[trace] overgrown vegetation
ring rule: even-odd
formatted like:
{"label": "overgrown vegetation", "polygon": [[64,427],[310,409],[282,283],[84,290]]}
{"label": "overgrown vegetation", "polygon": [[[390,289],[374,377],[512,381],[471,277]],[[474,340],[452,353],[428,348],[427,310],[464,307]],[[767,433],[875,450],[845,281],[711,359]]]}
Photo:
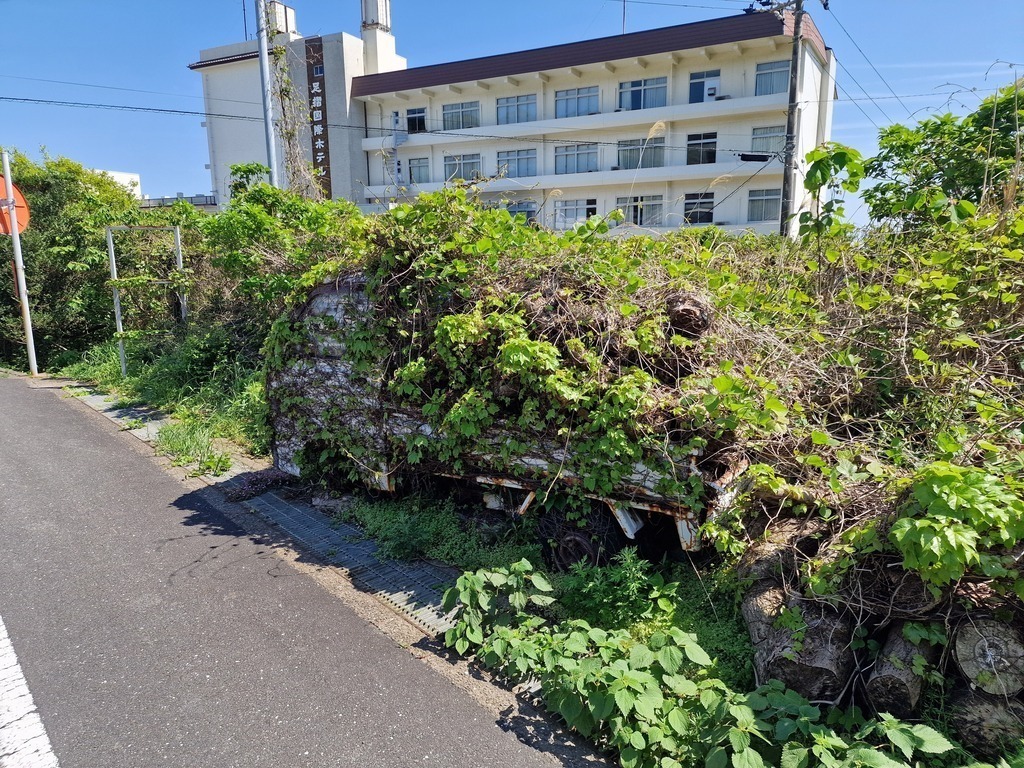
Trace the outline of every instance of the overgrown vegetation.
{"label": "overgrown vegetation", "polygon": [[[590,509],[585,494],[610,495],[644,465],[659,479],[654,490],[668,501],[700,511],[709,495],[708,480],[747,464],[748,491],[702,528],[721,558],[702,573],[649,564],[629,552],[605,568],[582,567],[552,580],[532,569],[538,553],[516,532],[496,539],[449,504],[367,502],[346,511],[394,556],[434,558],[470,569],[447,599],[461,619],[448,641],[512,681],[537,681],[547,703],[571,725],[619,752],[624,766],[760,767],[955,765],[969,760],[934,730],[881,715],[866,720],[846,697],[826,710],[771,682],[756,689],[732,564],[795,518],[813,533],[785,551],[787,593],[805,602],[785,605],[775,626],[803,638],[808,603],[856,615],[857,675],[868,675],[892,616],[914,619],[901,630],[923,648],[913,668],[932,683],[923,717],[934,724],[956,719],[944,711],[943,670],[923,655],[929,641],[948,642],[959,619],[982,610],[1020,627],[1024,610],[1020,544],[1024,537],[1024,190],[1018,84],[963,119],[944,117],[883,132],[881,155],[873,160],[833,144],[810,155],[806,186],[820,203],[800,219],[801,242],[693,228],[655,238],[612,239],[601,217],[561,234],[527,226],[503,210],[482,208],[466,188],[428,195],[376,217],[363,217],[348,203],[313,201],[257,183],[260,167],[242,168],[229,210],[209,218],[183,207],[144,217],[112,183],[64,160],[16,161],[15,172],[35,212],[26,251],[43,365],[175,412],[183,426],[160,437],[166,451],[217,467],[212,437],[229,437],[264,452],[270,443],[262,366],[267,360],[276,414],[302,436],[304,469],[366,477],[395,466],[401,482],[414,470],[487,471],[536,480],[535,456],[557,456],[559,477],[579,481],[569,493],[538,494],[553,510],[568,506],[584,524]],[[189,268],[171,275],[165,241],[147,232],[118,235],[130,376],[122,380],[112,335],[103,229],[108,224],[180,224]],[[368,309],[343,325],[303,314],[311,292],[355,275],[364,277]],[[283,371],[315,379],[317,344],[339,344],[353,385],[341,393],[329,377],[308,389],[290,388]],[[857,233],[844,218],[842,197],[879,178],[866,194],[873,225]],[[0,358],[19,365],[17,306],[0,304]],[[384,403],[387,417],[413,427],[388,432],[381,427]],[[188,293],[190,318],[180,322],[177,293]],[[919,590],[891,590],[893,583],[921,585]]]}
{"label": "overgrown vegetation", "polygon": [[458,624],[446,634],[446,641],[462,654],[470,653],[511,682],[536,681],[546,704],[576,730],[617,751],[623,768],[680,768],[685,765],[701,765],[710,768],[762,768],[767,765],[803,767],[874,766],[885,768],[916,765],[955,749],[949,741],[929,726],[904,724],[887,715],[868,721],[856,712],[825,711],[774,682],[746,693],[736,691],[710,673],[713,663],[695,635],[672,626],[639,638],[622,629],[607,629],[577,618],[552,625],[538,613],[551,610],[556,603],[549,581],[525,560],[501,569],[464,574],[445,597],[445,607],[458,610]]}
{"label": "overgrown vegetation", "polygon": [[426,558],[462,568],[473,569],[498,566],[524,558],[538,557],[538,546],[532,521],[513,522],[494,516],[487,520],[481,515],[472,516],[460,510],[452,499],[440,501],[433,497],[412,497],[397,501],[392,499],[372,500],[360,499],[342,509],[338,514],[339,519],[359,524],[366,535],[377,543],[385,556],[400,559]]}

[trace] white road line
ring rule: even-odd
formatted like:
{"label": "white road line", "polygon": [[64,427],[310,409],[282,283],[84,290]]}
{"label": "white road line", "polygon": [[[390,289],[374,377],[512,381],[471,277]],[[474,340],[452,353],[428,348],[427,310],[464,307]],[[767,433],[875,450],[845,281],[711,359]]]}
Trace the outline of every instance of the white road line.
{"label": "white road line", "polygon": [[0,768],[58,768],[58,763],[22,672],[6,629],[0,616]]}

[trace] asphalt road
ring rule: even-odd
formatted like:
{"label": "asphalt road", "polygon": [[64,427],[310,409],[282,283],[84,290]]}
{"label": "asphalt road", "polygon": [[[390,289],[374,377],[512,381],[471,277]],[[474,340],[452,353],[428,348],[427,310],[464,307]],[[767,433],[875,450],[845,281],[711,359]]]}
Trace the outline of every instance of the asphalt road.
{"label": "asphalt road", "polygon": [[[0,378],[0,641],[5,626],[19,664],[6,663],[9,674],[20,668],[61,768],[233,767],[352,766],[545,766],[557,765],[553,758],[522,744],[472,699],[359,618],[345,604],[261,546],[196,493],[162,469],[134,440],[55,389],[31,388],[23,378]],[[0,768],[28,768],[47,763],[11,752],[11,723],[4,741],[4,678],[0,675]]]}

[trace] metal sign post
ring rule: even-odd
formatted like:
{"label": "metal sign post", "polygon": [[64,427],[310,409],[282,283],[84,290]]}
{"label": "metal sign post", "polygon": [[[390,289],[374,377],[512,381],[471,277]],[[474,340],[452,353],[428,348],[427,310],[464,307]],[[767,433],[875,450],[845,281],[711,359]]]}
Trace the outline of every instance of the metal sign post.
{"label": "metal sign post", "polygon": [[[127,369],[126,352],[123,335],[123,318],[119,291],[116,285],[118,278],[115,250],[113,236],[114,231],[142,230],[173,231],[176,269],[180,272],[184,270],[180,226],[107,226],[106,233],[115,316],[115,320],[122,377],[127,377]],[[179,301],[182,322],[187,320],[187,293],[176,293]],[[163,284],[169,281],[155,281]]]}
{"label": "metal sign post", "polygon": [[5,183],[5,196],[3,203],[8,211],[12,241],[18,295],[20,303],[27,348],[29,367],[32,376],[38,376],[35,346],[21,246],[16,199],[10,168],[9,154],[5,149],[2,153],[2,164]]}

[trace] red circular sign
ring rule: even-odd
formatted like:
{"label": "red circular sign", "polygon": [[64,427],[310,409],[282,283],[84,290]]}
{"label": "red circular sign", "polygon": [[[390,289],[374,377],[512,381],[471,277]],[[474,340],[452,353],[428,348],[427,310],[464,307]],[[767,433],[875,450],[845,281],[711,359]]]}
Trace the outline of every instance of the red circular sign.
{"label": "red circular sign", "polygon": [[[30,211],[26,200],[16,186],[13,188],[19,234],[25,230],[30,220]],[[0,234],[11,235],[10,211],[5,203],[6,195],[6,186],[4,178],[0,175]]]}

